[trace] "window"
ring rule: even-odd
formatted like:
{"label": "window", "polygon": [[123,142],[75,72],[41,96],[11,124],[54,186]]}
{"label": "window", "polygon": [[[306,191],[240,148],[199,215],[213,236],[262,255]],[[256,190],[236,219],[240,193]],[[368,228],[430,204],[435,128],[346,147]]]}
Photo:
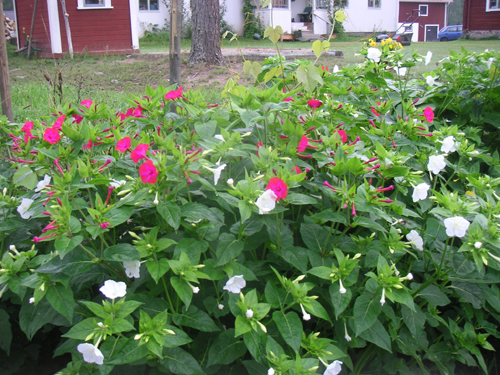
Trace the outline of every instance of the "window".
{"label": "window", "polygon": [[158,11],[159,9],[159,0],[139,0],[139,10],[142,11]]}
{"label": "window", "polygon": [[500,11],[500,0],[487,0],[486,3],[486,11]]}
{"label": "window", "polygon": [[419,5],[419,15],[422,16],[428,16],[428,5]]}
{"label": "window", "polygon": [[381,8],[381,0],[368,0],[368,8]]}
{"label": "window", "polygon": [[111,4],[111,0],[77,0],[78,2],[77,1],[78,6],[77,9],[83,9],[87,10],[92,9],[108,9],[113,8]]}
{"label": "window", "polygon": [[272,7],[275,8],[282,8],[287,9],[289,8],[288,4],[288,0],[273,0],[272,3]]}

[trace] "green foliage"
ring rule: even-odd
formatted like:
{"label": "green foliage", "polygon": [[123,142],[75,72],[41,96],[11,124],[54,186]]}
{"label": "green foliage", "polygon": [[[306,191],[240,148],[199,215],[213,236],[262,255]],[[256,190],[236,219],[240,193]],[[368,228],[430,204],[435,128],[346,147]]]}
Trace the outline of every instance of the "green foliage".
{"label": "green foliage", "polygon": [[256,17],[254,12],[255,8],[254,1],[250,0],[244,0],[242,11],[245,19],[244,26],[244,36],[251,39],[254,38],[254,34],[258,34],[262,36],[264,32],[264,28],[262,24],[260,19]]}
{"label": "green foliage", "polygon": [[[122,114],[104,103],[85,102],[60,105],[32,123],[10,124],[2,117],[0,142],[5,159],[0,162],[0,247],[0,350],[12,353],[21,332],[36,343],[40,333],[50,332],[63,339],[55,354],[71,353],[72,361],[62,373],[74,374],[143,371],[182,374],[237,373],[262,374],[272,367],[276,373],[286,375],[320,373],[335,360],[342,360],[345,373],[452,373],[465,365],[487,374],[498,341],[500,262],[500,177],[496,113],[500,112],[498,53],[453,53],[427,77],[412,78],[409,72],[426,58],[414,52],[409,54],[390,41],[380,45],[371,42],[363,47],[364,63],[330,72],[309,61],[288,62],[279,56],[266,59],[261,67],[248,63],[244,69],[257,79],[255,87],[239,86],[234,80],[227,83],[224,101],[209,106],[199,91],[147,86],[144,96],[128,98],[131,108]],[[330,45],[322,43],[312,46],[318,56]],[[270,28],[267,35],[276,40],[280,30]]]}

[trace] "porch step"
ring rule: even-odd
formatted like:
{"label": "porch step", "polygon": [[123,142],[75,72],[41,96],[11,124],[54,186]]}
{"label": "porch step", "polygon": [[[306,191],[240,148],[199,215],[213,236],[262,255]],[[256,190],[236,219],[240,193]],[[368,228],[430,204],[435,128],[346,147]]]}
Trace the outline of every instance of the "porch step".
{"label": "porch step", "polygon": [[306,31],[302,31],[302,36],[296,39],[299,41],[304,42],[306,42],[318,40],[324,40],[324,36],[322,35],[312,33],[314,32]]}
{"label": "porch step", "polygon": [[298,30],[305,31],[312,31],[313,29],[313,23],[311,22],[292,22],[292,31]]}

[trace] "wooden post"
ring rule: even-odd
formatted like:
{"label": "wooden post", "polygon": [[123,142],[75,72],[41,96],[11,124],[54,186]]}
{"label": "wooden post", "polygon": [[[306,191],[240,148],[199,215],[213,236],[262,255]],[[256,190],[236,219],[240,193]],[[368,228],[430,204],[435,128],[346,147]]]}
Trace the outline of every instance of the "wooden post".
{"label": "wooden post", "polygon": [[6,115],[10,122],[13,122],[13,113],[11,93],[10,86],[10,79],[9,74],[7,52],[5,34],[4,14],[3,9],[3,4],[0,0],[0,15],[2,19],[0,29],[0,94],[2,102],[1,105],[3,114]]}
{"label": "wooden post", "polygon": [[69,14],[68,14],[66,9],[65,0],[60,0],[64,17],[66,33],[67,34],[68,50],[71,59],[73,59],[73,50],[71,32],[69,22]]}
{"label": "wooden post", "polygon": [[180,57],[181,53],[180,44],[180,35],[182,11],[182,0],[172,0],[170,3],[170,46],[169,50],[170,72],[170,84],[175,84],[180,85]]}
{"label": "wooden post", "polygon": [[[27,40],[28,49],[27,52],[27,59],[29,59],[31,54],[32,44],[34,28],[37,5],[38,0],[35,0],[33,10],[31,26],[30,31],[29,37],[28,35],[29,40]],[[19,37],[19,29],[18,31],[18,39]]]}

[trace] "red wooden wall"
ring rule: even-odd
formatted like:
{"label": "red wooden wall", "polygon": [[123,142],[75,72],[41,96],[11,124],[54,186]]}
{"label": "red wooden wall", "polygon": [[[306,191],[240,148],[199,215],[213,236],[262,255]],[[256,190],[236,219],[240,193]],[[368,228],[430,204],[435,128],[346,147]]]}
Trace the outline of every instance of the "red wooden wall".
{"label": "red wooden wall", "polygon": [[[419,9],[419,5],[428,5],[428,16],[422,16],[416,21],[419,25],[419,34],[418,41],[424,41],[425,35],[425,25],[428,24],[439,25],[438,31],[445,26],[445,3],[428,3],[424,1],[420,2],[400,2],[399,15],[398,22],[404,22],[410,13],[415,9]],[[414,14],[417,15],[416,11]],[[408,20],[411,21],[412,19]]]}
{"label": "red wooden wall", "polygon": [[[105,54],[132,53],[132,42],[129,0],[112,0],[113,9],[99,9],[77,10],[77,0],[66,1],[67,11],[69,15],[70,28],[72,37],[73,49],[75,53]],[[38,0],[34,37],[39,43],[35,46],[42,49],[41,55],[45,57],[54,57],[51,53],[50,36],[47,8],[47,2]],[[16,0],[16,7],[17,15],[20,31],[24,26],[29,34],[34,0]],[[58,1],[59,17],[63,54],[68,51],[68,45],[63,13]],[[24,38],[20,44],[24,44]]]}
{"label": "red wooden wall", "polygon": [[500,30],[500,11],[486,12],[486,0],[465,0],[464,5],[464,13],[463,26],[464,30]]}

